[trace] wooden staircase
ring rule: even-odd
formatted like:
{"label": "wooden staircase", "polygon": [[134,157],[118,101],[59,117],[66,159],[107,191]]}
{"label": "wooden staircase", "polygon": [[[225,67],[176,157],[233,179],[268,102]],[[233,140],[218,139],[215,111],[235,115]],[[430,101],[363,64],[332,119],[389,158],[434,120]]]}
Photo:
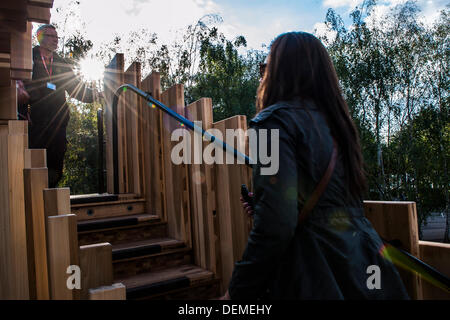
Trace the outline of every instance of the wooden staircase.
{"label": "wooden staircase", "polygon": [[[144,203],[139,199],[125,201],[114,201],[103,203],[72,204],[72,213],[76,213],[78,217],[77,229],[78,233],[78,242],[80,246],[107,242],[112,245],[112,258],[114,282],[125,284],[127,299],[211,299],[220,296],[220,281],[213,272],[194,265],[193,250],[182,241],[168,237],[167,222],[161,220],[158,216],[142,212],[140,205]],[[111,216],[106,216],[108,212]]]}

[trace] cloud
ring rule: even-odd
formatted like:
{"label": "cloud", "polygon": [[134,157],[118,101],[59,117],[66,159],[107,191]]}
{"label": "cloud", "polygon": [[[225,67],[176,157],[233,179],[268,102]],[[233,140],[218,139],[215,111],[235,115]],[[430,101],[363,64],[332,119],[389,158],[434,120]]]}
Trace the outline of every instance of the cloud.
{"label": "cloud", "polygon": [[324,0],[323,5],[323,7],[339,8],[340,7],[349,7],[353,8],[363,2],[362,0]]}

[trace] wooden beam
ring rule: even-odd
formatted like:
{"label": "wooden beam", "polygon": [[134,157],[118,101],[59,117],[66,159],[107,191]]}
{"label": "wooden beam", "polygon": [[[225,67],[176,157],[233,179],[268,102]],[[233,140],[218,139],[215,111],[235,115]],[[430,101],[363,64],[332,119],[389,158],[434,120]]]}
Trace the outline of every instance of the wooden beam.
{"label": "wooden beam", "polygon": [[69,266],[79,266],[79,251],[77,235],[77,222],[76,215],[70,214],[65,215],[49,216],[47,223],[48,263],[49,268],[50,290],[50,296],[52,300],[70,300],[79,299],[80,293],[78,289],[69,289],[67,285],[67,281],[71,274],[67,272]]}
{"label": "wooden beam", "polygon": [[25,201],[26,224],[27,230],[27,245],[29,273],[30,299],[48,300],[49,296],[47,256],[46,235],[46,218],[44,208],[43,190],[48,187],[48,170],[43,166],[38,168],[24,168]]}
{"label": "wooden beam", "polygon": [[28,269],[27,250],[26,227],[24,195],[24,175],[23,177],[25,140],[27,136],[27,124],[23,121],[8,121],[6,125],[0,125],[0,230],[0,299],[29,299]]}
{"label": "wooden beam", "polygon": [[47,24],[50,23],[50,16],[51,18],[50,8],[33,5],[29,4],[27,7],[27,15],[28,21],[36,22],[41,23]]}
{"label": "wooden beam", "polygon": [[53,6],[54,0],[29,0],[27,1],[28,5],[30,5],[37,6],[45,8],[52,8]]}
{"label": "wooden beam", "polygon": [[15,31],[11,32],[11,78],[18,80],[31,80],[32,64],[32,23],[28,21],[26,32],[17,32]]}
{"label": "wooden beam", "polygon": [[[127,159],[128,187],[127,192],[135,193],[139,196],[141,192],[140,187],[140,176],[139,153],[139,138],[138,107],[139,100],[137,95],[133,92],[129,91],[124,93],[125,97],[125,128],[126,151],[125,156]],[[140,63],[134,61],[129,67],[125,73],[125,83],[131,84],[140,88],[141,67]]]}
{"label": "wooden beam", "polygon": [[[148,106],[146,101],[142,100],[143,120],[143,152],[144,162],[143,164],[144,186],[147,210],[152,214],[160,216],[164,221],[165,215],[164,183],[166,182],[162,178],[163,163],[162,156],[162,150],[163,146],[161,137],[162,133],[161,123],[162,119],[162,112],[157,108]],[[160,73],[152,72],[147,78],[143,80],[141,85],[143,90],[147,92],[151,92],[153,97],[158,100],[161,99],[160,94],[161,90],[160,83]]]}
{"label": "wooden beam", "polygon": [[112,249],[111,243],[99,243],[90,245],[80,246],[80,265],[82,277],[81,290],[81,299],[89,299],[89,289],[104,286],[110,286],[113,281]]}
{"label": "wooden beam", "polygon": [[[9,86],[0,87],[0,119],[9,120],[17,120],[17,100],[16,85],[16,81],[11,81]],[[2,64],[0,61],[0,68]]]}
{"label": "wooden beam", "polygon": [[[108,193],[114,193],[114,175],[113,152],[113,128],[112,105],[112,101],[116,90],[124,81],[124,55],[121,53],[117,53],[106,68],[104,78],[104,92],[106,104],[103,106],[105,114],[106,154],[107,184],[107,189]],[[119,174],[118,178],[119,189],[119,193],[126,193],[124,187],[124,172],[123,153],[122,135],[123,129],[123,112],[122,101],[125,97],[121,96],[118,105],[118,148],[118,168]]]}
{"label": "wooden beam", "polygon": [[54,188],[50,189],[44,189],[44,199],[45,211],[47,216],[62,215],[71,213],[70,199],[70,188]]}
{"label": "wooden beam", "polygon": [[[163,155],[166,205],[169,236],[175,239],[185,241],[187,246],[191,247],[190,224],[189,182],[188,179],[187,167],[185,164],[175,165],[172,161],[171,157],[172,147],[178,143],[171,141],[171,137],[172,133],[175,129],[182,128],[179,122],[178,122],[167,114],[163,114]],[[175,85],[162,93],[161,98],[162,102],[171,109],[184,117],[185,112],[184,99],[184,92],[183,85]]]}
{"label": "wooden beam", "polygon": [[[374,228],[381,237],[388,241],[397,240],[401,243],[402,249],[419,258],[420,259],[418,228],[416,206],[415,202],[402,202],[380,201],[364,201],[364,211],[367,218],[372,224]],[[418,276],[408,271],[402,269],[398,269],[404,284],[411,298],[417,300],[422,300],[422,295],[421,281]]]}
{"label": "wooden beam", "polygon": [[[419,247],[421,260],[428,264],[434,268],[448,277],[450,277],[450,244],[444,243],[433,242],[425,241],[419,241]],[[445,291],[429,282],[422,279],[423,299],[426,300],[450,300],[450,293]]]}
{"label": "wooden beam", "polygon": [[[223,152],[222,164],[216,164],[215,167],[216,212],[218,220],[220,244],[221,264],[221,277],[223,290],[226,290],[230,281],[235,262],[241,259],[247,242],[249,231],[248,225],[249,220],[244,213],[240,201],[240,188],[241,184],[245,184],[249,187],[250,181],[249,168],[244,164],[226,164],[226,160],[227,154]],[[241,129],[243,134],[247,129],[246,120],[246,116],[236,116],[217,122],[213,123],[213,128],[220,131],[227,142],[231,144],[226,137],[226,129]],[[244,154],[246,148],[245,143],[245,134],[238,136],[235,148]]]}
{"label": "wooden beam", "polygon": [[105,286],[93,289],[89,289],[89,299],[92,300],[126,300],[126,287],[121,283],[117,283],[110,286]]}
{"label": "wooden beam", "polygon": [[[209,142],[205,141],[202,137],[191,132],[192,156],[192,163],[189,167],[189,178],[192,219],[194,257],[196,265],[200,266],[216,273],[216,242],[218,242],[214,229],[215,193],[214,179],[213,175],[215,174],[214,166],[206,164],[203,160],[203,154],[202,152]],[[211,129],[213,124],[212,102],[210,98],[202,98],[186,107],[187,118],[192,121],[201,121],[202,127],[205,130]],[[196,164],[194,160],[201,160],[202,164]]]}
{"label": "wooden beam", "polygon": [[25,149],[25,168],[43,168],[47,167],[46,150],[47,149]]}

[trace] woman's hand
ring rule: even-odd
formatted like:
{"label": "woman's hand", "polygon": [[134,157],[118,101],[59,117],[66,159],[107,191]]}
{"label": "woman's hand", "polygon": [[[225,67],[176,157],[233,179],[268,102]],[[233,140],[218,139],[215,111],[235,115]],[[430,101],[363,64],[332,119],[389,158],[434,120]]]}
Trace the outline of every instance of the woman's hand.
{"label": "woman's hand", "polygon": [[30,97],[24,86],[23,82],[20,80],[18,80],[17,83],[16,87],[17,89],[17,94],[18,104],[21,105],[25,104],[29,101]]}
{"label": "woman's hand", "polygon": [[231,300],[228,290],[227,290],[225,294],[225,295],[218,299],[221,300]]}
{"label": "woman's hand", "polygon": [[[252,217],[254,213],[253,208],[246,202],[245,201],[241,195],[240,200],[242,203],[244,209],[248,217]],[[251,192],[248,193],[249,197],[253,197],[253,193]]]}

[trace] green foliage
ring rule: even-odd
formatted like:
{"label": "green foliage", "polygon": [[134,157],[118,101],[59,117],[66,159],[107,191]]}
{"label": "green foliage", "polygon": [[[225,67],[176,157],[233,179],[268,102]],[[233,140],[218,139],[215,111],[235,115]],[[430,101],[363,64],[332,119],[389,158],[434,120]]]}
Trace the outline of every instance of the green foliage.
{"label": "green foliage", "polygon": [[334,35],[331,40],[327,37],[321,37],[327,44],[352,116],[359,129],[364,158],[367,166],[370,190],[368,198],[383,200],[408,200],[417,202],[420,225],[432,211],[442,212],[449,211],[449,180],[448,170],[450,143],[448,139],[449,79],[449,33],[450,25],[448,9],[442,11],[440,19],[431,27],[422,24],[418,19],[419,9],[414,2],[409,1],[392,9],[386,16],[374,17],[373,7],[376,1],[366,1],[351,13],[352,23],[351,28],[346,29],[340,17],[331,9],[327,12],[326,23],[328,28]]}
{"label": "green foliage", "polygon": [[214,121],[218,121],[236,115],[246,115],[248,119],[255,115],[255,106],[256,90],[259,84],[259,64],[264,60],[265,55],[258,51],[248,51],[246,56],[239,54],[238,49],[246,46],[246,42],[245,38],[241,36],[232,41],[228,40],[223,37],[217,36],[217,29],[212,29],[209,37],[203,40],[200,51],[200,64],[199,71],[194,78],[194,85],[187,89],[187,102],[192,102],[203,97],[210,97],[214,103],[213,107]]}
{"label": "green foliage", "polygon": [[94,103],[87,104],[68,102],[70,106],[70,120],[67,129],[67,139],[68,141],[67,150],[65,155],[63,177],[58,185],[71,188],[71,194],[89,194],[98,192],[98,159],[97,113],[101,105]]}

